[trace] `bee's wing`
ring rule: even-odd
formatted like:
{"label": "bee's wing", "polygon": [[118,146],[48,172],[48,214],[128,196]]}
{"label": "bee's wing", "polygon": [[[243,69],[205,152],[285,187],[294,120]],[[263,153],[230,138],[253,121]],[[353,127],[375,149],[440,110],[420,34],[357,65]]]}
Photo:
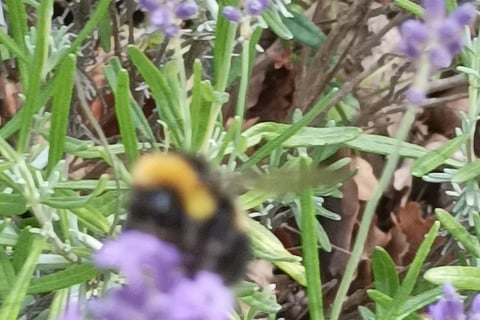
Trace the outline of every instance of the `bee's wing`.
{"label": "bee's wing", "polygon": [[224,180],[227,185],[226,190],[232,191],[236,194],[240,194],[249,189],[252,189],[280,194],[301,192],[309,188],[328,188],[344,182],[351,178],[356,173],[346,168],[336,169],[325,167],[312,166],[305,168],[282,168],[273,170],[266,174],[259,174],[252,171],[233,175]]}

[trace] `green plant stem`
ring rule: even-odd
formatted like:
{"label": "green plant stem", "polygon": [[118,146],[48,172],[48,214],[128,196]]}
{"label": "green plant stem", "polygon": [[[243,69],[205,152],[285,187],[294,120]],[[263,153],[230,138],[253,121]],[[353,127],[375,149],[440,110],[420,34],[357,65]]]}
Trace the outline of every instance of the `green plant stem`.
{"label": "green plant stem", "polygon": [[[192,143],[192,137],[193,127],[191,118],[190,113],[186,90],[180,90],[179,105],[180,103],[180,110],[183,122],[184,138],[182,142],[184,150],[190,150]],[[185,68],[184,60],[182,54],[181,42],[180,38],[176,39],[173,39],[175,47],[174,57],[177,69],[179,82],[179,88],[187,88]]]}
{"label": "green plant stem", "polygon": [[36,102],[39,95],[42,81],[45,77],[44,72],[44,67],[46,64],[48,55],[49,39],[51,31],[51,17],[53,13],[53,0],[41,0],[40,7],[38,13],[37,36],[33,58],[31,66],[31,76],[26,93],[26,99],[23,108],[25,109],[25,113],[23,117],[19,135],[17,149],[19,153],[23,153],[26,147],[26,145],[31,128],[31,123],[35,113],[39,109],[35,102]]}
{"label": "green plant stem", "polygon": [[[323,307],[322,290],[320,274],[320,264],[319,262],[316,229],[317,220],[315,214],[313,191],[310,189],[300,194],[301,222],[301,226],[302,250],[304,261],[306,275],[309,312],[311,319],[324,320]],[[302,169],[307,169],[311,164],[311,158],[302,157]]]}
{"label": "green plant stem", "polygon": [[0,138],[0,154],[10,161],[16,164],[16,168],[18,173],[18,177],[23,180],[23,195],[27,201],[31,208],[31,211],[42,227],[43,232],[54,245],[57,250],[68,259],[74,262],[79,260],[78,256],[68,250],[68,246],[62,242],[62,241],[55,232],[51,218],[45,212],[41,203],[41,197],[36,185],[35,180],[26,163],[22,155],[19,155],[4,139]]}
{"label": "green plant stem", "polygon": [[0,30],[0,43],[5,46],[8,50],[10,54],[12,54],[18,58],[19,60],[19,65],[21,64],[25,65],[29,60],[26,56],[24,52],[21,47],[17,45],[17,44],[13,39],[9,37],[7,33],[3,32],[3,30]]}
{"label": "green plant stem", "polygon": [[400,157],[399,152],[402,142],[406,140],[411,127],[415,119],[417,108],[413,106],[408,106],[399,128],[396,138],[396,152],[392,153],[388,159],[377,187],[366,205],[351,255],[347,265],[337,293],[333,304],[330,319],[337,320],[340,315],[342,306],[354,275],[356,269],[361,258],[361,256],[372,220],[374,216],[377,205],[386,188],[390,182],[394,171],[398,163]]}
{"label": "green plant stem", "polygon": [[[469,137],[466,142],[466,154],[468,162],[472,162],[475,158],[474,149],[474,139],[475,131],[476,119],[478,112],[477,108],[478,100],[478,88],[480,84],[477,76],[471,74],[468,75],[469,83],[469,108],[468,106],[469,126],[470,132]],[[480,70],[480,63],[479,59],[475,53],[478,52],[479,47],[480,43],[479,39],[475,39],[473,45],[475,46],[474,51],[470,53],[471,68],[474,70]]]}
{"label": "green plant stem", "polygon": [[30,249],[28,256],[19,272],[15,278],[13,286],[3,302],[0,312],[0,319],[5,320],[11,320],[20,319],[19,314],[26,295],[29,284],[36,267],[39,258],[45,246],[45,238],[41,236],[37,236]]}
{"label": "green plant stem", "polygon": [[[233,23],[228,23],[227,31],[224,35],[225,39],[222,58],[220,57],[221,61],[219,64],[219,68],[222,72],[216,72],[215,86],[215,90],[219,92],[224,92],[226,88],[231,66],[231,56],[232,56],[235,39],[237,29],[237,25]],[[212,104],[206,132],[200,151],[206,152],[208,148],[210,139],[212,135],[215,125],[223,104],[217,102]]]}
{"label": "green plant stem", "polygon": [[[27,59],[31,59],[31,56],[27,48],[25,41],[25,36],[28,32],[27,21],[27,15],[23,1],[13,0],[5,0],[8,18],[9,31],[11,32],[12,36],[22,55]],[[30,77],[29,66],[29,62],[22,59],[19,59],[18,62],[20,80],[24,91],[28,89]],[[8,46],[9,42],[8,40],[3,44]]]}
{"label": "green plant stem", "polygon": [[[250,56],[250,39],[248,38],[243,41],[242,45],[241,70],[241,78],[238,92],[236,108],[236,117],[240,119],[240,125],[236,129],[234,141],[234,146],[239,146],[241,138],[242,128],[243,121],[245,117],[246,100],[248,93],[248,89],[250,77],[249,78]],[[236,147],[232,152],[229,159],[229,166],[232,170],[238,153],[237,153]],[[244,27],[249,28],[249,25]]]}

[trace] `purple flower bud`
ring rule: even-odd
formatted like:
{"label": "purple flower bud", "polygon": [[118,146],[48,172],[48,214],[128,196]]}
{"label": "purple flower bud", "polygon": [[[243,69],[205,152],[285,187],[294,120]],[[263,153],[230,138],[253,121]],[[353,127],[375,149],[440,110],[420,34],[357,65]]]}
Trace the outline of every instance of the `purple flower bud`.
{"label": "purple flower bud", "polygon": [[255,16],[259,15],[264,12],[267,8],[269,4],[269,0],[248,0],[245,7],[245,11],[250,15]]}
{"label": "purple flower bud", "polygon": [[197,13],[198,9],[198,5],[193,1],[184,1],[186,2],[181,2],[176,4],[174,9],[175,13],[175,14],[178,19],[185,20],[190,18]]}
{"label": "purple flower bud", "polygon": [[474,5],[470,3],[466,3],[456,8],[456,10],[449,16],[460,25],[463,26],[468,25],[473,22],[474,19],[476,15],[476,9]]}
{"label": "purple flower bud", "polygon": [[426,99],[426,93],[422,90],[417,88],[411,87],[410,87],[406,93],[406,98],[409,103],[416,106],[420,106],[425,103]]}
{"label": "purple flower bud", "polygon": [[160,3],[156,0],[139,0],[139,5],[146,9],[147,10],[153,11],[160,7]]}
{"label": "purple flower bud", "polygon": [[237,8],[232,6],[225,6],[222,12],[224,17],[228,20],[232,22],[239,22],[241,19],[242,15],[241,11]]}
{"label": "purple flower bud", "polygon": [[78,307],[79,306],[74,303],[70,303],[72,304],[68,304],[65,309],[63,315],[57,320],[83,320],[82,314],[81,313]]}
{"label": "purple flower bud", "polygon": [[429,307],[429,313],[432,319],[433,320],[456,319],[465,319],[463,304],[455,290],[454,287],[446,283],[443,288],[444,295],[437,303]]}
{"label": "purple flower bud", "polygon": [[453,58],[453,56],[446,47],[442,46],[438,46],[440,47],[433,48],[429,53],[429,59],[431,64],[435,69],[444,68],[448,67],[451,63]]}
{"label": "purple flower bud", "polygon": [[159,28],[164,26],[171,21],[171,14],[167,9],[163,7],[159,7],[151,13],[151,17],[150,18],[152,25]]}
{"label": "purple flower bud", "polygon": [[460,24],[450,17],[441,22],[441,23],[438,28],[438,35],[441,42],[443,43],[455,41],[459,38],[460,34],[463,29],[463,25]]}
{"label": "purple flower bud", "polygon": [[165,25],[162,29],[162,31],[167,37],[172,38],[173,38],[179,35],[180,29],[179,25],[172,23],[171,24]]}
{"label": "purple flower bud", "polygon": [[437,21],[445,17],[445,0],[423,0],[422,5],[424,9],[425,17],[425,21],[432,22]]}
{"label": "purple flower bud", "polygon": [[415,20],[408,20],[401,25],[400,30],[402,37],[399,48],[406,56],[413,58],[417,58],[422,52],[424,48],[425,44],[428,39],[428,32],[427,28],[424,24],[419,21]]}
{"label": "purple flower bud", "polygon": [[480,320],[480,294],[477,294],[474,298],[472,302],[468,316],[468,320]]}

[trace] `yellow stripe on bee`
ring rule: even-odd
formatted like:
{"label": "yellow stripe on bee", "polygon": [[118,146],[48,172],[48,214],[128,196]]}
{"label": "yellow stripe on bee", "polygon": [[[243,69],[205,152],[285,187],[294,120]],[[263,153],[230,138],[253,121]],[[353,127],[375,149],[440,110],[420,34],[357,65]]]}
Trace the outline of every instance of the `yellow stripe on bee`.
{"label": "yellow stripe on bee", "polygon": [[132,170],[132,174],[134,186],[145,188],[158,188],[165,187],[170,188],[177,192],[184,207],[185,213],[195,220],[202,221],[209,219],[213,216],[216,206],[216,201],[207,187],[203,184],[194,168],[180,155],[169,153],[151,153],[143,156],[137,163]]}

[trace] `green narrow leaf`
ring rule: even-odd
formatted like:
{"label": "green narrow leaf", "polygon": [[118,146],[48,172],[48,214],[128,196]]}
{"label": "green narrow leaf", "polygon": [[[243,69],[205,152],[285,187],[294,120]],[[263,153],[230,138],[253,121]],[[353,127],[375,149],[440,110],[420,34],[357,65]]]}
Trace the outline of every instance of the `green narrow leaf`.
{"label": "green narrow leaf", "polygon": [[316,50],[318,49],[325,39],[325,36],[321,30],[303,14],[295,11],[289,12],[294,16],[291,18],[287,18],[282,16],[281,18],[286,27],[290,30],[293,35],[294,39],[301,44],[305,45]]}
{"label": "green narrow leaf", "polygon": [[454,11],[457,6],[457,1],[455,0],[446,0],[446,8],[448,13],[452,13],[450,12]]}
{"label": "green narrow leaf", "polygon": [[368,297],[374,301],[377,305],[383,308],[385,308],[391,303],[392,299],[390,296],[378,290],[370,289],[367,292]]}
{"label": "green narrow leaf", "polygon": [[270,141],[264,145],[251,156],[247,161],[240,165],[240,169],[245,169],[250,167],[254,165],[260,161],[266,156],[270,155],[273,151],[282,146],[282,144],[315,119],[315,118],[327,105],[330,100],[334,97],[337,92],[337,89],[332,89],[316,103],[314,107],[308,112],[299,121],[294,124],[290,126],[274,139]]}
{"label": "green narrow leaf", "polygon": [[28,289],[28,294],[34,294],[51,292],[90,280],[101,274],[101,270],[90,264],[75,264],[67,267],[66,269],[38,278],[32,280]]}
{"label": "green narrow leaf", "polygon": [[414,2],[409,0],[394,0],[394,3],[399,7],[414,15],[418,17],[423,17],[423,9],[421,6]]}
{"label": "green narrow leaf", "polygon": [[[237,28],[237,24],[229,22],[222,14],[223,6],[228,1],[223,1],[218,3],[220,4],[218,13],[215,33],[213,63],[214,61],[214,85],[216,90],[223,92],[226,88],[227,83],[231,67],[231,59],[232,52],[235,42]],[[234,3],[227,3],[230,5],[234,5]]]}
{"label": "green narrow leaf", "polygon": [[204,139],[205,134],[207,133],[208,121],[210,116],[211,108],[211,103],[207,104],[203,104],[202,93],[202,89],[203,87],[201,79],[202,66],[199,60],[195,60],[193,68],[193,82],[192,95],[190,107],[190,114],[192,126],[192,135],[191,139],[192,143],[192,151],[198,151],[202,144]]}
{"label": "green narrow leaf", "polygon": [[137,138],[133,119],[133,115],[130,107],[129,98],[130,89],[129,88],[129,78],[126,70],[121,70],[118,74],[116,91],[114,92],[115,100],[115,111],[119,126],[120,134],[124,145],[128,163],[131,164],[138,158],[139,154],[137,146]]}
{"label": "green narrow leaf", "polygon": [[28,286],[36,267],[40,255],[45,245],[45,238],[35,235],[28,253],[28,256],[18,273],[10,290],[4,301],[0,310],[0,319],[5,320],[14,320],[18,319],[21,306],[27,293]]}
{"label": "green narrow leaf", "polygon": [[[302,249],[304,260],[305,270],[306,274],[308,302],[310,318],[319,320],[324,318],[323,309],[322,290],[320,275],[320,264],[318,254],[316,228],[317,222],[315,212],[315,205],[313,199],[313,193],[311,189],[307,189],[300,196],[301,224]],[[301,169],[307,170],[311,164],[311,159],[305,158],[301,158]]]}
{"label": "green narrow leaf", "polygon": [[455,138],[450,140],[437,149],[429,151],[428,153],[421,157],[417,159],[413,165],[412,170],[412,174],[418,177],[420,177],[428,173],[443,164],[448,159],[464,144],[468,137],[466,133]]}
{"label": "green narrow leaf", "polygon": [[[420,320],[424,319],[418,316],[414,312],[437,300],[441,294],[437,289],[433,289],[435,290],[430,290],[408,300],[405,305],[402,309],[399,315],[394,318],[396,320],[400,320],[404,319],[411,320]],[[393,298],[384,293],[377,290],[367,290],[367,295],[378,305],[376,306],[384,309],[390,304],[394,303]],[[377,308],[375,319],[387,319],[383,314],[379,314],[379,310]]]}
{"label": "green narrow leaf", "polygon": [[440,225],[439,221],[436,221],[428,233],[417,251],[417,253],[409,268],[405,277],[401,285],[394,296],[385,314],[385,319],[392,319],[396,318],[404,306],[408,298],[415,286],[423,264],[437,235]]}
{"label": "green narrow leaf", "polygon": [[442,287],[438,287],[433,289],[423,292],[409,299],[402,310],[399,317],[401,319],[406,317],[438,300],[442,296],[443,292]]}
{"label": "green narrow leaf", "polygon": [[372,311],[365,307],[361,306],[359,306],[358,310],[360,315],[362,319],[363,320],[376,320],[375,315]]}
{"label": "green narrow leaf", "polygon": [[[385,155],[389,155],[397,152],[396,147],[396,139],[388,137],[370,134],[360,134],[357,138],[345,142],[344,145],[359,151],[372,153]],[[399,153],[400,156],[410,158],[418,158],[424,156],[430,151],[420,146],[402,141]],[[451,166],[460,167],[464,165],[462,162],[451,159],[447,159],[444,163]]]}
{"label": "green narrow leaf", "polygon": [[[318,146],[340,144],[356,138],[360,135],[361,131],[358,127],[336,127],[328,128],[302,127],[294,134],[282,143],[282,147],[293,148],[291,147],[312,146]],[[257,124],[246,130],[243,134],[246,138],[248,147],[258,145],[262,139],[269,141],[276,139],[285,131],[291,127],[291,125],[269,122],[263,122]]]}
{"label": "green narrow leaf", "polygon": [[434,210],[438,219],[444,228],[458,241],[463,245],[467,251],[476,257],[480,259],[480,241],[475,237],[470,234],[467,229],[456,220],[450,213],[443,209],[438,208]]}
{"label": "green narrow leaf", "polygon": [[[143,111],[136,101],[133,98],[131,94],[129,94],[129,99],[130,107],[133,113],[134,121],[137,131],[140,134],[150,142],[152,149],[157,149],[155,142],[156,140],[152,130],[149,123],[144,114]],[[120,61],[117,56],[110,60],[110,62],[104,69],[104,73],[110,86],[115,89],[117,86],[117,79],[119,71],[123,69]]]}
{"label": "green narrow leaf", "polygon": [[55,292],[54,295],[52,302],[49,306],[49,312],[47,320],[57,320],[62,315],[66,305],[68,301],[68,295],[69,289],[63,289]]}
{"label": "green narrow leaf", "polygon": [[98,24],[98,29],[99,39],[100,45],[105,52],[110,52],[111,48],[112,35],[111,28],[111,20],[108,10]]}
{"label": "green narrow leaf", "polygon": [[[18,49],[27,61],[21,59],[18,61],[19,67],[19,74],[24,93],[28,90],[30,79],[29,64],[28,60],[31,56],[27,48],[25,41],[28,30],[26,9],[23,1],[13,0],[6,0],[5,5],[8,21],[9,32],[11,33],[14,41],[18,48]],[[1,43],[7,46],[9,42],[8,39],[5,43]]]}
{"label": "green narrow leaf", "polygon": [[72,190],[65,189],[61,189],[57,190],[53,196],[43,199],[42,203],[50,206],[55,208],[64,209],[71,209],[75,208],[84,207],[91,203],[96,197],[105,191],[109,179],[107,175],[102,175],[99,180],[96,181],[96,187],[89,195],[85,196],[79,196],[78,193]]}
{"label": "green narrow leaf", "polygon": [[395,265],[392,259],[386,250],[380,247],[376,247],[372,255],[372,266],[375,284],[375,289],[386,294],[390,296],[394,295],[399,286],[399,279]]}
{"label": "green narrow leaf", "polygon": [[276,236],[275,236],[260,223],[252,219],[248,218],[246,221],[247,234],[251,240],[253,252],[255,256],[272,262],[274,264],[279,268],[284,271],[300,284],[306,286],[305,270],[303,266],[300,262],[301,258],[292,254],[286,250]]}
{"label": "green narrow leaf", "polygon": [[82,44],[85,39],[92,33],[97,26],[104,18],[107,13],[111,0],[99,0],[96,8],[92,15],[91,13],[87,22],[83,28],[79,33],[72,44],[69,53],[76,53]]}
{"label": "green narrow leaf", "polygon": [[0,246],[0,301],[4,299],[7,295],[13,285],[15,277],[15,272],[13,268],[12,264],[9,259],[5,252],[5,248],[2,246]]}
{"label": "green narrow leaf", "polygon": [[33,245],[34,235],[27,229],[23,229],[20,233],[17,240],[14,251],[12,259],[12,265],[16,273],[19,273],[27,258],[32,245]]}
{"label": "green narrow leaf", "polygon": [[480,291],[480,267],[460,266],[443,266],[441,267],[431,268],[424,274],[424,278],[428,281],[432,283],[440,285],[448,282],[458,289]]}
{"label": "green narrow leaf", "polygon": [[[15,114],[16,115],[0,128],[0,137],[4,139],[8,139],[9,138],[20,129],[23,119],[25,113],[27,112],[22,108]],[[55,78],[57,74],[55,74],[52,79],[51,79],[42,87],[35,103],[37,110],[42,106],[46,105],[48,101],[51,97],[53,93]]]}
{"label": "green narrow leaf", "polygon": [[454,174],[453,181],[458,183],[462,183],[477,178],[480,174],[480,159],[477,159],[473,161],[466,164],[459,168],[459,170]]}
{"label": "green narrow leaf", "polygon": [[24,213],[27,209],[27,204],[25,198],[21,195],[13,193],[14,194],[8,194],[0,193],[0,216],[11,216],[18,215]]}
{"label": "green narrow leaf", "polygon": [[0,29],[0,43],[8,49],[9,54],[11,54],[15,56],[20,60],[19,63],[21,63],[26,64],[28,61],[27,57],[22,49],[7,33]]}
{"label": "green narrow leaf", "polygon": [[279,13],[271,8],[269,8],[262,14],[262,18],[266,21],[271,30],[280,38],[284,40],[290,40],[294,38],[294,36],[287,26],[285,25],[280,16]]}
{"label": "green narrow leaf", "polygon": [[31,75],[26,92],[26,97],[25,102],[22,108],[25,110],[21,122],[17,145],[17,149],[21,154],[25,150],[27,141],[31,128],[31,123],[35,113],[41,106],[36,105],[37,98],[40,94],[41,83],[45,76],[44,69],[47,61],[51,29],[51,25],[53,10],[53,0],[41,0],[38,12],[36,16],[37,20],[37,28],[36,33],[37,35],[34,52],[30,67],[29,74]]}
{"label": "green narrow leaf", "polygon": [[72,54],[69,54],[58,70],[58,75],[55,81],[54,90],[50,131],[49,138],[49,152],[47,168],[47,172],[50,173],[56,165],[63,157],[64,148],[65,144],[71,100],[73,91],[74,80],[76,65],[76,56]]}
{"label": "green narrow leaf", "polygon": [[193,146],[193,150],[199,150],[201,147],[205,139],[207,139],[209,119],[213,111],[214,105],[222,105],[228,101],[228,94],[216,92],[210,82],[207,80],[198,83],[198,92],[200,99],[200,104],[195,107],[192,105],[196,111],[191,113],[192,120],[191,121],[194,126],[195,131],[192,132]]}
{"label": "green narrow leaf", "polygon": [[90,205],[86,207],[74,208],[70,209],[69,211],[76,215],[80,222],[86,225],[89,230],[100,232],[108,232],[110,228],[110,224],[105,216],[93,206]]}
{"label": "green narrow leaf", "polygon": [[180,109],[178,104],[176,103],[177,99],[173,97],[167,80],[165,76],[136,46],[128,46],[128,53],[131,60],[149,87],[156,104],[161,120],[167,124],[173,135],[173,140],[179,144],[182,140],[182,130],[181,126],[182,118],[179,112]]}

